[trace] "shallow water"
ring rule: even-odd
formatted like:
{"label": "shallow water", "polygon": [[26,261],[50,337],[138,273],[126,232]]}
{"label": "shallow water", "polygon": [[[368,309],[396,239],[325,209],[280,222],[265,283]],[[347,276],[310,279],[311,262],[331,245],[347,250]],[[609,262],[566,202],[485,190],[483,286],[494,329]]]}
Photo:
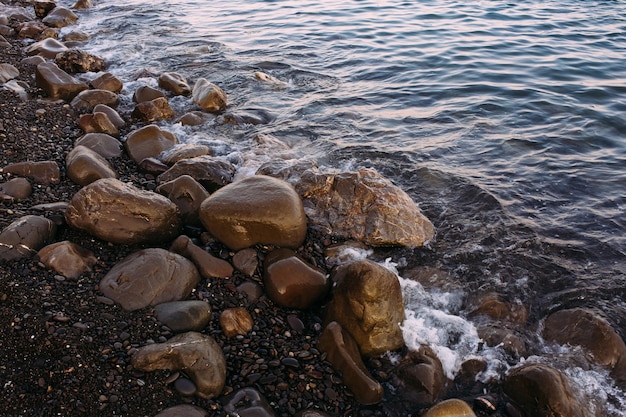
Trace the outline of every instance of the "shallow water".
{"label": "shallow water", "polygon": [[[236,126],[215,122],[200,129],[171,126],[182,140],[207,142],[222,155],[243,160],[255,133],[270,133],[290,145],[295,158],[315,158],[320,164],[336,168],[374,167],[411,195],[437,227],[437,238],[426,251],[388,250],[375,256],[395,262],[401,275],[414,276],[425,266],[445,272],[449,278],[424,290],[426,294],[454,294],[454,305],[410,310],[415,323],[425,323],[437,316],[467,335],[467,355],[474,355],[472,325],[465,317],[464,300],[491,290],[524,304],[531,313],[526,331],[534,332],[548,312],[565,307],[582,306],[600,309],[624,339],[626,329],[626,3],[619,1],[529,1],[518,4],[500,1],[356,1],[232,0],[228,2],[127,0],[123,3],[99,0],[94,8],[82,12],[78,27],[94,35],[87,49],[106,57],[112,71],[126,81],[127,101],[138,84],[155,82],[145,77],[134,81],[139,70],[180,72],[192,81],[203,76],[227,91],[232,111],[270,112],[274,120],[268,124]],[[624,393],[613,389],[610,379],[558,363],[579,381],[596,381],[583,383],[590,397],[609,404],[607,415],[621,415]],[[537,360],[550,362],[554,352],[531,338],[532,353]],[[280,80],[285,84],[263,84],[253,77],[260,70]],[[442,337],[426,341],[444,350],[451,344]],[[186,100],[172,100],[179,111],[194,109]],[[502,363],[495,352],[491,363]]]}

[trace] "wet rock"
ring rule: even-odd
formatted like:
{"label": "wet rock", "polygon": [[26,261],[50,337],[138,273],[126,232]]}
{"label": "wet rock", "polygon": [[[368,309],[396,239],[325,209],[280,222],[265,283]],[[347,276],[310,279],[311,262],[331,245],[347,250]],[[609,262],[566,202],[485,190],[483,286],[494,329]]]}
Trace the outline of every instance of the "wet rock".
{"label": "wet rock", "polygon": [[264,264],[263,282],[267,296],[275,303],[286,308],[307,310],[325,295],[328,289],[328,280],[326,274],[317,268],[307,263],[296,255],[293,251],[286,249],[277,249],[268,254]]}
{"label": "wet rock", "polygon": [[507,375],[503,385],[503,390],[527,415],[535,417],[585,417],[586,407],[577,400],[581,397],[573,389],[567,377],[559,371],[546,365],[540,364],[528,364],[514,369]]}
{"label": "wet rock", "polygon": [[154,312],[158,320],[167,326],[173,331],[178,333],[192,331],[201,331],[207,326],[210,320],[212,312],[210,305],[206,302],[198,300],[190,300],[188,301],[175,301],[159,304],[155,307]]}
{"label": "wet rock", "polygon": [[197,406],[184,404],[167,408],[156,415],[155,417],[208,417],[208,412]]}
{"label": "wet rock", "polygon": [[19,76],[19,70],[14,66],[10,64],[4,63],[0,63],[0,84],[4,83]]}
{"label": "wet rock", "polygon": [[91,0],[77,0],[71,8],[77,10],[87,9],[93,7]]}
{"label": "wet rock", "polygon": [[434,403],[441,395],[445,386],[446,379],[442,365],[436,354],[429,347],[423,347],[416,351],[411,351],[401,361],[393,375],[393,384],[397,389],[398,395],[412,403],[410,404],[428,405]]}
{"label": "wet rock", "polygon": [[75,143],[75,146],[83,146],[88,148],[99,154],[104,158],[114,158],[122,156],[122,145],[120,141],[110,135],[102,133],[87,133],[79,138]]}
{"label": "wet rock", "polygon": [[172,165],[184,159],[188,159],[206,155],[211,155],[211,152],[207,145],[187,143],[185,144],[175,146],[161,153],[159,157],[160,160],[167,165]]}
{"label": "wet rock", "polygon": [[173,72],[165,72],[159,76],[158,85],[162,88],[176,95],[187,95],[191,94],[191,89],[185,78],[181,74]]}
{"label": "wet rock", "polygon": [[194,112],[189,112],[180,117],[180,118],[176,121],[184,126],[197,126],[202,124],[206,122],[208,118],[206,114],[198,111],[192,111]]}
{"label": "wet rock", "polygon": [[259,392],[252,388],[243,388],[230,395],[225,399],[223,404],[224,410],[230,415],[244,417],[276,417],[276,415],[267,401]]}
{"label": "wet rock", "polygon": [[63,42],[83,42],[88,40],[92,37],[87,32],[81,31],[72,31],[65,34],[64,34],[62,38]]}
{"label": "wet rock", "polygon": [[227,105],[227,96],[223,90],[214,84],[203,78],[201,78],[196,81],[192,91],[192,96],[193,102],[206,111],[213,113],[218,113],[224,110]]}
{"label": "wet rock", "polygon": [[133,116],[138,118],[145,122],[151,122],[169,119],[175,116],[175,112],[170,106],[168,100],[164,97],[160,97],[149,101],[143,101],[138,103],[133,112]]}
{"label": "wet rock", "polygon": [[116,94],[119,94],[123,88],[123,82],[117,77],[112,74],[107,72],[100,75],[89,83],[93,89],[97,89],[110,91]]}
{"label": "wet rock", "polygon": [[19,199],[17,200],[28,198],[32,193],[32,187],[29,181],[25,178],[14,178],[10,180],[0,184],[0,200],[5,196],[14,199]]}
{"label": "wet rock", "polygon": [[145,346],[138,349],[131,359],[131,363],[135,369],[150,371],[161,369],[185,371],[198,387],[197,395],[203,398],[212,398],[217,396],[221,393],[225,383],[226,375],[226,362],[221,348],[212,337],[195,332],[189,332],[175,336],[165,343],[154,344]]}
{"label": "wet rock", "polygon": [[430,408],[422,417],[476,417],[476,416],[471,407],[466,402],[459,399],[448,399],[437,404]]}
{"label": "wet rock", "polygon": [[107,160],[99,154],[89,148],[82,146],[75,146],[68,154],[66,158],[67,174],[71,180],[80,185],[84,186],[103,178],[116,178],[117,174]]}
{"label": "wet rock", "polygon": [[193,261],[204,278],[209,278],[213,277],[218,278],[226,278],[232,276],[234,269],[227,261],[213,256],[203,249],[193,243],[190,238],[184,235],[182,235],[175,239],[171,246],[170,250],[176,253],[180,254]]}
{"label": "wet rock", "polygon": [[527,350],[524,338],[517,334],[512,330],[500,326],[494,323],[479,326],[477,330],[479,336],[490,347],[498,346],[505,350],[510,356],[516,359],[527,356]]}
{"label": "wet rock", "polygon": [[288,83],[285,82],[275,77],[263,72],[258,71],[254,73],[256,79],[263,82],[273,85],[273,86],[283,88],[288,86]]}
{"label": "wet rock", "polygon": [[380,383],[374,380],[362,361],[357,344],[349,333],[343,329],[339,323],[333,321],[328,324],[320,336],[318,345],[321,351],[326,352],[329,360],[335,370],[341,373],[344,382],[354,395],[358,402],[366,405],[379,403],[382,400],[384,392]]}
{"label": "wet rock", "polygon": [[63,71],[55,64],[51,62],[47,62],[37,65],[35,73],[37,86],[41,88],[52,98],[62,99],[67,101],[71,100],[81,92],[89,88],[84,82],[80,81]]}
{"label": "wet rock", "polygon": [[473,303],[476,307],[470,311],[469,317],[486,316],[494,320],[504,320],[515,323],[524,324],[527,319],[528,313],[525,307],[520,303],[513,303],[503,300],[499,294],[495,293],[480,294]]}
{"label": "wet rock", "polygon": [[200,226],[199,211],[201,203],[210,195],[203,186],[189,175],[182,175],[169,182],[163,183],[158,186],[155,191],[167,197],[178,206],[181,218],[184,224]]}
{"label": "wet rock", "polygon": [[192,177],[202,185],[207,191],[212,192],[230,183],[235,173],[235,168],[233,164],[225,160],[207,155],[203,155],[197,157],[180,160],[157,178],[157,182],[160,183],[171,181],[180,176],[184,175],[188,175]]}
{"label": "wet rock", "polygon": [[223,116],[223,120],[227,123],[238,125],[249,124],[254,125],[267,124],[271,122],[275,119],[275,116],[265,109],[257,108],[255,109],[237,109],[236,111],[225,113]]}
{"label": "wet rock", "polygon": [[60,182],[60,170],[58,164],[54,161],[41,161],[37,162],[33,161],[27,161],[7,165],[0,170],[0,172],[10,173],[19,176],[31,178],[34,182],[42,184],[56,184]]}
{"label": "wet rock", "polygon": [[220,326],[226,337],[231,338],[240,335],[245,335],[252,330],[254,323],[250,314],[244,307],[237,307],[235,308],[229,308],[224,310],[220,315]]}
{"label": "wet rock", "polygon": [[[134,131],[128,135],[124,145],[128,154],[136,163],[140,163],[144,158],[157,157],[163,151],[172,147],[178,143],[177,137],[171,132],[163,130],[158,125],[149,125]],[[166,180],[167,182],[173,178]]]}
{"label": "wet rock", "polygon": [[93,266],[97,263],[97,259],[92,252],[70,241],[62,241],[44,247],[38,252],[38,256],[41,262],[49,269],[53,270],[67,278],[72,279],[76,279],[85,272],[91,271]]}
{"label": "wet rock", "polygon": [[[24,22],[17,25],[16,29],[18,33],[18,38],[23,39],[40,39],[41,33],[45,31],[48,27],[44,24],[38,21],[27,21],[29,22]],[[29,50],[27,47],[27,54]],[[37,52],[34,53],[36,56]],[[49,58],[54,58],[53,56]],[[63,44],[60,45],[64,46]]]}
{"label": "wet rock", "polygon": [[38,0],[33,3],[35,14],[38,19],[42,19],[46,17],[56,6],[56,1],[46,0]]}
{"label": "wet rock", "polygon": [[28,215],[15,220],[0,233],[0,263],[31,256],[53,238],[56,232],[56,225],[50,220],[41,216]]}
{"label": "wet rock", "polygon": [[69,73],[99,72],[105,69],[105,61],[100,57],[94,55],[82,50],[76,49],[69,49],[71,50],[63,51],[55,56],[55,62],[61,69]]}
{"label": "wet rock", "polygon": [[85,114],[81,115],[78,121],[79,127],[86,133],[102,133],[113,136],[119,136],[119,131],[111,121],[106,113],[99,112],[95,112],[92,114]]}
{"label": "wet rock", "polygon": [[201,205],[200,214],[201,221],[207,230],[215,237],[231,249],[238,250],[252,246],[258,243],[290,248],[297,248],[303,243],[306,235],[306,219],[300,198],[288,183],[271,177],[257,175],[249,177],[223,187],[207,198]]}
{"label": "wet rock", "polygon": [[327,304],[326,322],[336,321],[352,335],[364,356],[376,356],[388,351],[399,349],[405,345],[400,325],[404,318],[404,308],[400,286],[397,276],[391,271],[372,261],[360,259],[342,265],[335,269],[331,276],[331,280],[334,284],[331,301]]}
{"label": "wet rock", "polygon": [[355,239],[372,246],[398,246],[419,247],[434,238],[434,228],[431,222],[423,215],[410,197],[402,190],[373,170],[363,169],[355,172],[346,172],[338,174],[322,174],[312,170],[304,173],[296,187],[303,198],[306,212],[312,227],[334,236],[346,239]]}
{"label": "wet rock", "polygon": [[545,339],[556,343],[582,347],[589,361],[606,367],[612,370],[612,376],[619,381],[626,381],[626,345],[620,336],[604,318],[592,310],[579,308],[556,311],[546,318],[542,335]]}
{"label": "wet rock", "polygon": [[61,28],[72,25],[78,20],[78,16],[73,12],[65,7],[57,6],[52,11],[48,13],[46,17],[42,19],[42,22],[48,26],[55,28]]}
{"label": "wet rock", "polygon": [[247,248],[239,251],[234,255],[232,259],[233,265],[237,270],[251,277],[255,272],[258,266],[258,258],[257,251],[252,248]]}
{"label": "wet rock", "polygon": [[56,56],[58,54],[68,50],[66,46],[58,40],[50,38],[47,38],[33,44],[26,48],[26,53],[31,56],[34,55],[39,55],[49,59],[54,59]]}
{"label": "wet rock", "polygon": [[177,235],[180,225],[177,206],[166,198],[156,193],[142,190],[115,179],[101,179],[84,187],[75,194],[71,200],[65,213],[66,222],[71,226],[87,232],[99,238],[113,243],[126,244],[157,242],[168,240]]}
{"label": "wet rock", "polygon": [[106,114],[110,122],[118,129],[125,127],[126,123],[116,110],[107,105],[103,104],[96,104],[93,109],[93,113],[102,113]]}
{"label": "wet rock", "polygon": [[70,103],[73,108],[79,111],[86,112],[91,112],[99,104],[103,104],[110,107],[116,107],[119,102],[119,98],[117,94],[107,90],[87,90],[85,91],[81,91]]}
{"label": "wet rock", "polygon": [[133,100],[135,103],[139,103],[153,100],[159,98],[166,98],[163,92],[159,90],[149,86],[139,86],[135,91],[133,96]]}
{"label": "wet rock", "polygon": [[154,306],[165,302],[182,300],[189,295],[200,279],[197,269],[191,262],[182,256],[159,248],[149,248],[133,253],[117,264],[101,279],[99,288],[104,295],[118,303],[126,310],[132,311],[146,307],[150,305]]}

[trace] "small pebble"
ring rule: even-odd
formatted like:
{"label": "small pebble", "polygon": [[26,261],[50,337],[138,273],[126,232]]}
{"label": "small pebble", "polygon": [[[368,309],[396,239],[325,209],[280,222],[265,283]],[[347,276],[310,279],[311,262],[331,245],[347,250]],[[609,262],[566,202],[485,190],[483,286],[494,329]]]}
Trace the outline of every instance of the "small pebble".
{"label": "small pebble", "polygon": [[197,390],[196,385],[190,379],[184,378],[180,378],[175,381],[174,386],[179,393],[184,396],[191,396],[195,394]]}

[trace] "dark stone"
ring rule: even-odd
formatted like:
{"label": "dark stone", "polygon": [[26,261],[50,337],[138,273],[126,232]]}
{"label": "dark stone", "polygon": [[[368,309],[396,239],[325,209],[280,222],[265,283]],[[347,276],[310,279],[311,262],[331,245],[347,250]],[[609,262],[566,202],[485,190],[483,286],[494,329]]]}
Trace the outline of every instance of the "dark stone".
{"label": "dark stone", "polygon": [[163,92],[157,89],[153,88],[149,86],[142,86],[137,88],[133,96],[133,100],[135,103],[139,103],[147,101],[151,101],[158,98],[166,98]]}
{"label": "dark stone", "polygon": [[168,100],[164,97],[159,97],[152,100],[139,102],[136,106],[132,115],[138,118],[145,122],[151,122],[164,120],[172,118],[175,116],[175,112],[170,106]]}
{"label": "dark stone", "polygon": [[0,233],[0,263],[13,260],[32,256],[49,241],[53,239],[56,232],[56,225],[50,220],[41,216],[27,215],[14,221]]}
{"label": "dark stone", "polygon": [[225,260],[215,257],[193,243],[190,238],[184,235],[182,235],[175,239],[171,246],[170,250],[174,252],[182,255],[193,261],[198,268],[202,276],[206,278],[218,277],[219,278],[226,278],[232,276],[233,272],[233,267]]}
{"label": "dark stone", "polygon": [[63,51],[55,56],[55,62],[61,69],[69,73],[99,72],[105,69],[105,63],[102,58],[78,49],[69,49],[71,50]]}
{"label": "dark stone", "polygon": [[235,268],[239,271],[251,277],[255,272],[258,266],[258,258],[257,251],[253,248],[247,248],[239,251],[233,256],[232,261]]}
{"label": "dark stone", "polygon": [[233,177],[235,172],[235,168],[233,164],[225,160],[208,155],[203,155],[198,157],[181,160],[176,163],[167,171],[159,176],[156,180],[160,183],[171,181],[180,176],[185,175],[189,175],[201,184],[206,189],[210,192],[212,192],[226,185],[231,183]]}
{"label": "dark stone", "polygon": [[442,365],[436,354],[429,348],[423,347],[416,351],[410,351],[398,366],[393,376],[393,382],[400,396],[414,404],[425,406],[434,403],[441,395],[445,386],[446,380]]}
{"label": "dark stone", "polygon": [[19,176],[31,178],[34,182],[44,184],[56,184],[60,182],[60,170],[58,164],[54,161],[42,161],[38,162],[30,161],[25,162],[20,162],[8,165],[4,167],[0,170],[1,172],[13,174]]}
{"label": "dark stone", "polygon": [[154,310],[156,316],[159,321],[167,326],[173,331],[178,333],[190,331],[201,331],[206,327],[210,320],[212,311],[210,305],[204,301],[196,300],[190,300],[188,301],[175,301],[158,304]]}
{"label": "dark stone", "polygon": [[97,263],[97,259],[92,252],[72,242],[66,241],[62,241],[44,247],[38,252],[38,256],[41,262],[48,268],[53,270],[67,278],[76,279],[85,272],[91,271],[93,266]]}
{"label": "dark stone", "polygon": [[29,181],[25,178],[14,178],[6,182],[0,184],[0,198],[7,196],[13,199],[17,199],[19,200],[27,198],[32,194],[32,187]]}
{"label": "dark stone", "polygon": [[199,211],[201,203],[210,195],[202,185],[189,175],[183,175],[173,180],[160,184],[156,189],[157,192],[167,197],[178,206],[183,223],[190,225],[200,226]]}
{"label": "dark stone", "polygon": [[223,404],[224,410],[231,415],[235,415],[241,417],[277,417],[267,401],[259,392],[252,388],[243,388],[226,397]]}
{"label": "dark stone", "polygon": [[156,415],[155,417],[208,417],[208,412],[197,406],[184,404],[185,405],[179,405],[167,408]]}

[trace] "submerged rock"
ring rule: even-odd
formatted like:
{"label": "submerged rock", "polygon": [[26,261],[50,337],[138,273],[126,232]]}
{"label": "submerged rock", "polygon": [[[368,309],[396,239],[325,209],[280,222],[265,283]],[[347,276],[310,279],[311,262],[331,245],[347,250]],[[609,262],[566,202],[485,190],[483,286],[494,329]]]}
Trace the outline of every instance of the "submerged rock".
{"label": "submerged rock", "polygon": [[160,87],[176,95],[187,95],[191,94],[191,89],[185,78],[181,74],[173,72],[165,72],[159,76],[158,83]]}

